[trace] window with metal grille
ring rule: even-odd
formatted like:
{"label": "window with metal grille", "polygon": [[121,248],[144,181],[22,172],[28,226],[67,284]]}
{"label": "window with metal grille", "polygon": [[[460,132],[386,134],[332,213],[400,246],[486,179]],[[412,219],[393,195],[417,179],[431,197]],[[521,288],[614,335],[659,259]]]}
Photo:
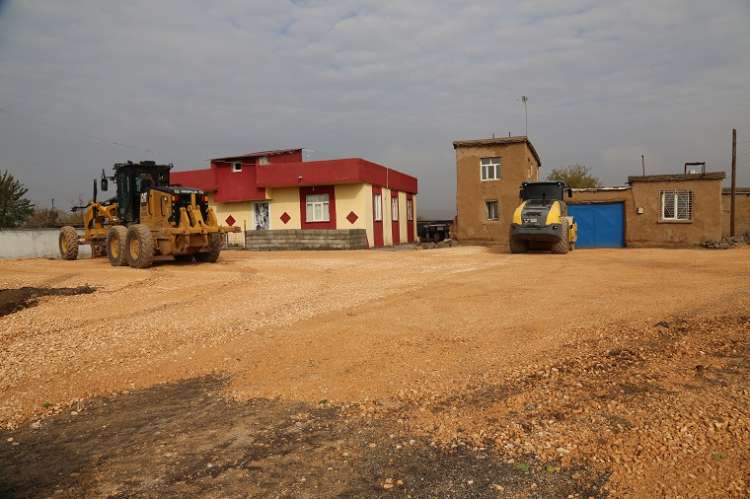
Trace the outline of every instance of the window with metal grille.
{"label": "window with metal grille", "polygon": [[399,209],[398,194],[394,193],[392,198],[391,201],[391,207],[392,221],[398,221],[399,219]]}
{"label": "window with metal grille", "polygon": [[306,198],[306,215],[305,213],[306,222],[327,222],[330,220],[329,209],[329,194],[317,194],[315,195],[307,195]]}
{"label": "window with metal grille", "polygon": [[407,219],[408,221],[412,221],[414,220],[413,209],[413,200],[411,199],[407,199]]}
{"label": "window with metal grille", "polygon": [[480,158],[481,174],[481,181],[500,180],[501,168],[501,157],[491,157],[489,158]]}
{"label": "window with metal grille", "polygon": [[674,190],[672,191],[661,191],[661,218],[665,221],[688,221],[692,220],[693,204],[693,191],[684,191]]}
{"label": "window with metal grille", "polygon": [[494,200],[486,201],[487,219],[490,220],[495,220],[499,219],[498,201]]}

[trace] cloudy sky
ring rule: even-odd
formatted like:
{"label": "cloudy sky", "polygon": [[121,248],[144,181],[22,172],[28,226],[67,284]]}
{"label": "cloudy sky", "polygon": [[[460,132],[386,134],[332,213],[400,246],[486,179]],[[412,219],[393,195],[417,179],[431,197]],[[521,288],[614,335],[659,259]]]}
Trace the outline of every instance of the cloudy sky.
{"label": "cloudy sky", "polygon": [[524,133],[520,95],[529,95],[529,133],[547,169],[575,163],[587,164],[606,184],[622,184],[628,175],[640,173],[640,154],[645,154],[649,173],[678,172],[683,162],[705,160],[712,170],[729,170],[732,127],[739,132],[739,185],[750,185],[750,3],[746,0],[658,0],[638,1],[534,0],[507,2],[492,0],[394,1],[254,0],[209,2],[182,0],[78,1],[0,0],[0,170],[8,169],[28,186],[33,200],[45,206],[54,197],[58,206],[67,207],[81,195],[89,196],[90,178],[116,161],[149,159],[174,163],[178,169],[206,167],[208,158],[269,148],[306,146],[309,159],[361,156],[419,176],[423,215],[453,216],[456,178],[452,140]]}

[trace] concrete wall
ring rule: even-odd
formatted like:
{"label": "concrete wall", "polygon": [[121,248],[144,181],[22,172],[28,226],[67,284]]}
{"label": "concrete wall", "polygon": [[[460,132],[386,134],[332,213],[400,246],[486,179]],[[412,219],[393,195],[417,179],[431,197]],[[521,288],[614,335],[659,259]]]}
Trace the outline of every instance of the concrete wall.
{"label": "concrete wall", "polygon": [[[367,183],[343,184],[334,186],[336,209],[336,228],[341,230],[358,229],[364,230],[370,247],[374,246],[373,205],[372,185]],[[269,208],[270,230],[301,230],[300,194],[298,187],[267,189]],[[230,213],[237,221],[235,225],[242,227],[244,222],[248,231],[255,229],[253,202],[237,203],[215,203],[210,199],[211,205],[215,210],[221,224]],[[383,214],[383,232],[384,246],[392,245],[391,200],[391,190],[382,188]],[[399,215],[401,243],[407,242],[408,229],[406,202],[406,193],[399,192]],[[413,197],[414,214],[415,220],[411,229],[416,235],[417,198],[416,193]],[[242,234],[229,234],[234,244],[241,244]],[[353,223],[346,217],[352,212],[358,216]],[[285,224],[281,217],[286,212],[290,217]]]}
{"label": "concrete wall", "polygon": [[[475,146],[462,146],[456,148],[456,163],[457,185],[456,201],[457,211],[456,237],[464,243],[498,244],[507,247],[510,227],[514,210],[520,204],[519,191],[521,183],[528,180],[536,180],[539,175],[539,165],[525,142],[517,143]],[[481,181],[480,159],[486,157],[501,157],[501,180]],[[499,220],[487,220],[485,201],[498,200]]]}
{"label": "concrete wall", "polygon": [[[362,229],[366,231],[367,239],[370,246],[372,246],[374,240],[372,206],[372,188],[370,184],[344,184],[335,186],[336,220],[336,225],[337,229]],[[347,217],[350,213],[354,213],[358,217],[353,224]]]}
{"label": "concrete wall", "polygon": [[409,232],[411,232],[414,242],[418,242],[418,238],[416,226],[417,214],[417,196],[412,194],[412,211],[413,219],[408,221],[408,211],[407,207],[408,195],[406,192],[399,192],[399,207],[400,211],[399,216],[399,232],[401,243],[408,243]]}
{"label": "concrete wall", "polygon": [[384,187],[382,190],[382,199],[383,207],[382,205],[383,217],[383,236],[384,246],[393,246],[392,227],[392,197],[391,190]]}
{"label": "concrete wall", "polygon": [[[4,230],[0,231],[0,259],[19,258],[60,258],[58,244],[59,229],[35,229],[33,230]],[[90,247],[87,245],[79,247],[79,258],[88,258],[91,256]]]}
{"label": "concrete wall", "polygon": [[[737,192],[736,197],[735,232],[737,236],[741,236],[750,232],[750,189],[744,188],[741,192]],[[731,197],[729,193],[722,194],[722,234],[729,237],[730,229],[730,215]]]}
{"label": "concrete wall", "polygon": [[[213,194],[209,194],[209,206],[214,209],[219,225],[226,225],[226,219],[230,214],[235,220],[234,226],[242,228],[244,230],[254,228],[253,221],[253,207],[251,202],[241,202],[215,203]],[[242,233],[228,233],[228,244],[234,246],[244,246]]]}
{"label": "concrete wall", "polygon": [[[276,188],[267,190],[267,193],[271,199],[269,208],[270,230],[301,229],[301,217],[299,187],[291,187],[289,188]],[[287,213],[290,218],[285,224],[281,218],[283,213]]]}

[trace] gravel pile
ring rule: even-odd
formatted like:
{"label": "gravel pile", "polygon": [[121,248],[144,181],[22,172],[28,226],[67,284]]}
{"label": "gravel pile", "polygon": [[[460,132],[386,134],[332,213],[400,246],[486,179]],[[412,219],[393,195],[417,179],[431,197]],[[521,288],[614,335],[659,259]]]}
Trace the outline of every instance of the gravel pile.
{"label": "gravel pile", "polygon": [[[416,397],[410,404],[414,409],[403,415],[416,435],[430,437],[436,445],[449,448],[466,447],[477,450],[492,448],[510,463],[532,459],[558,463],[563,469],[580,466],[613,473],[605,488],[615,496],[645,497],[650,496],[747,497],[750,492],[750,317],[739,313],[720,316],[664,321],[648,328],[602,328],[599,339],[568,346],[558,361],[537,366],[533,372],[512,377],[499,384],[479,384],[451,399]],[[742,310],[749,310],[750,303],[745,299]]]}

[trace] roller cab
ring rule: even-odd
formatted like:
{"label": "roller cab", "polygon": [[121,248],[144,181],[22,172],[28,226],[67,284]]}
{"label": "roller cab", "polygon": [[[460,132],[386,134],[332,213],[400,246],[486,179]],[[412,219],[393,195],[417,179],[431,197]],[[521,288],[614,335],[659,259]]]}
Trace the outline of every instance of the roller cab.
{"label": "roller cab", "polygon": [[568,216],[565,195],[572,196],[572,192],[564,182],[523,182],[521,186],[520,193],[521,203],[515,210],[510,229],[510,248],[513,253],[525,252],[529,250],[540,250],[563,254],[575,248],[576,234],[576,225],[573,217]]}

